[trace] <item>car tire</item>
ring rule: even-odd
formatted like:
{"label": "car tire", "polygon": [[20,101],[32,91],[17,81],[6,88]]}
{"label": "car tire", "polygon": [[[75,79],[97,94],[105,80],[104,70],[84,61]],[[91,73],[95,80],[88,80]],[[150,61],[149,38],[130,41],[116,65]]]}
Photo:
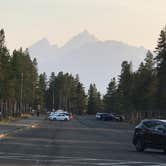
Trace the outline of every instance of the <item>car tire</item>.
{"label": "car tire", "polygon": [[55,118],[52,120],[56,121],[58,119]]}
{"label": "car tire", "polygon": [[64,121],[67,121],[69,119],[65,118]]}
{"label": "car tire", "polygon": [[139,152],[143,152],[145,148],[144,144],[142,140],[138,139],[135,146],[136,147],[136,151]]}
{"label": "car tire", "polygon": [[163,151],[166,155],[166,145],[163,150]]}

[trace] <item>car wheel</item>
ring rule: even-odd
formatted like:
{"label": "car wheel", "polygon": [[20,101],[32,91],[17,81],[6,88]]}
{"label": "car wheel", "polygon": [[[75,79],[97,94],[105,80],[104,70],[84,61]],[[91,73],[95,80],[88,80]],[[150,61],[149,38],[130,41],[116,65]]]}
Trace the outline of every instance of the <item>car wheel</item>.
{"label": "car wheel", "polygon": [[65,118],[64,121],[67,121],[69,119]]}
{"label": "car wheel", "polygon": [[163,151],[166,155],[166,145],[163,150]]}
{"label": "car wheel", "polygon": [[57,119],[56,118],[52,119],[56,121]]}
{"label": "car wheel", "polygon": [[143,152],[145,148],[144,145],[143,141],[139,140],[137,140],[135,147],[136,147],[136,151],[139,152]]}

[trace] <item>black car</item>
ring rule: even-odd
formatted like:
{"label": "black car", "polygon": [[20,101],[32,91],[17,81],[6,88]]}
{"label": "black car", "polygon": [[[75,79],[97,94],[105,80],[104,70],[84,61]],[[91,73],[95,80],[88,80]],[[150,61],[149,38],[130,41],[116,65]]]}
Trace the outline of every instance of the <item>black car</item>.
{"label": "black car", "polygon": [[115,116],[114,114],[110,113],[96,113],[96,119],[107,121],[111,120],[114,121],[122,121],[121,117],[119,116]]}
{"label": "black car", "polygon": [[159,149],[163,149],[165,153],[166,151],[166,120],[154,119],[150,120],[149,118],[149,120],[145,120],[141,121],[141,123],[136,126],[135,129],[133,139],[133,144],[135,145],[136,149],[139,152],[143,152],[146,148]]}
{"label": "black car", "polygon": [[124,121],[125,120],[124,116],[113,113],[112,115],[113,115],[115,120],[118,121]]}

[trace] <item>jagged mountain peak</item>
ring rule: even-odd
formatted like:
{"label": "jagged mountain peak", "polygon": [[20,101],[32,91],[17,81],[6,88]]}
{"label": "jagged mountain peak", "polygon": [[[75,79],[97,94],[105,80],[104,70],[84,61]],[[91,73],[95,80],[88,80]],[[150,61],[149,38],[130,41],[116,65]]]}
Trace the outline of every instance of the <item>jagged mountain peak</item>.
{"label": "jagged mountain peak", "polygon": [[90,33],[86,30],[83,31],[79,33],[79,34],[72,38],[74,40],[75,39],[79,40],[77,39],[83,40],[83,39],[87,41],[88,42],[94,42],[98,40],[94,35]]}
{"label": "jagged mountain peak", "polygon": [[86,30],[85,30],[81,32],[69,40],[64,46],[65,47],[70,48],[68,47],[73,48],[79,48],[84,45],[91,43],[97,42],[98,40],[95,36],[91,34]]}
{"label": "jagged mountain peak", "polygon": [[97,40],[95,36],[88,31],[86,30],[84,30],[77,35],[74,37],[85,37],[95,40]]}
{"label": "jagged mountain peak", "polygon": [[41,50],[46,49],[44,50],[51,49],[58,49],[58,45],[54,44],[53,45],[51,44],[50,43],[47,38],[46,39],[45,37],[41,39],[36,42],[31,46],[30,45],[29,49],[33,49],[34,51],[34,49],[39,50]]}
{"label": "jagged mountain peak", "polygon": [[37,43],[36,41],[36,44],[49,45],[50,45],[50,43],[47,38],[43,37],[45,38],[40,39]]}
{"label": "jagged mountain peak", "polygon": [[58,47],[51,45],[45,37],[33,45],[29,48],[31,56],[37,58],[40,73],[45,72],[49,75],[52,72],[58,73],[59,71],[68,72],[74,74],[79,74],[81,80],[85,85],[86,89],[88,88],[90,83],[95,82],[99,90],[104,93],[109,81],[112,77],[116,77],[121,71],[121,63],[125,60],[133,62],[133,69],[135,70],[144,59],[147,51],[145,48],[131,45],[124,42],[115,41],[111,40],[105,41],[98,40],[91,34],[86,30],[85,30],[75,36],[70,40],[62,47]]}

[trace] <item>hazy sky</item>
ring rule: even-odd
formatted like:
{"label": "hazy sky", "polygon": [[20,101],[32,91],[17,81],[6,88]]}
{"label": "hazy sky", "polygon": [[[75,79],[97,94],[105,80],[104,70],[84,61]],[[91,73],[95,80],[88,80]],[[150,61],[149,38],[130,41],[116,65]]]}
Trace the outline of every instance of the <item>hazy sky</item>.
{"label": "hazy sky", "polygon": [[41,38],[46,37],[53,44],[62,45],[73,36],[85,29],[94,34],[98,38],[102,40],[117,40],[126,42],[130,44],[140,46],[140,45],[153,50],[156,44],[160,31],[166,25],[166,0],[0,0],[0,28],[4,28],[6,33],[6,41],[9,48],[12,49],[22,46],[24,48],[29,46]]}

